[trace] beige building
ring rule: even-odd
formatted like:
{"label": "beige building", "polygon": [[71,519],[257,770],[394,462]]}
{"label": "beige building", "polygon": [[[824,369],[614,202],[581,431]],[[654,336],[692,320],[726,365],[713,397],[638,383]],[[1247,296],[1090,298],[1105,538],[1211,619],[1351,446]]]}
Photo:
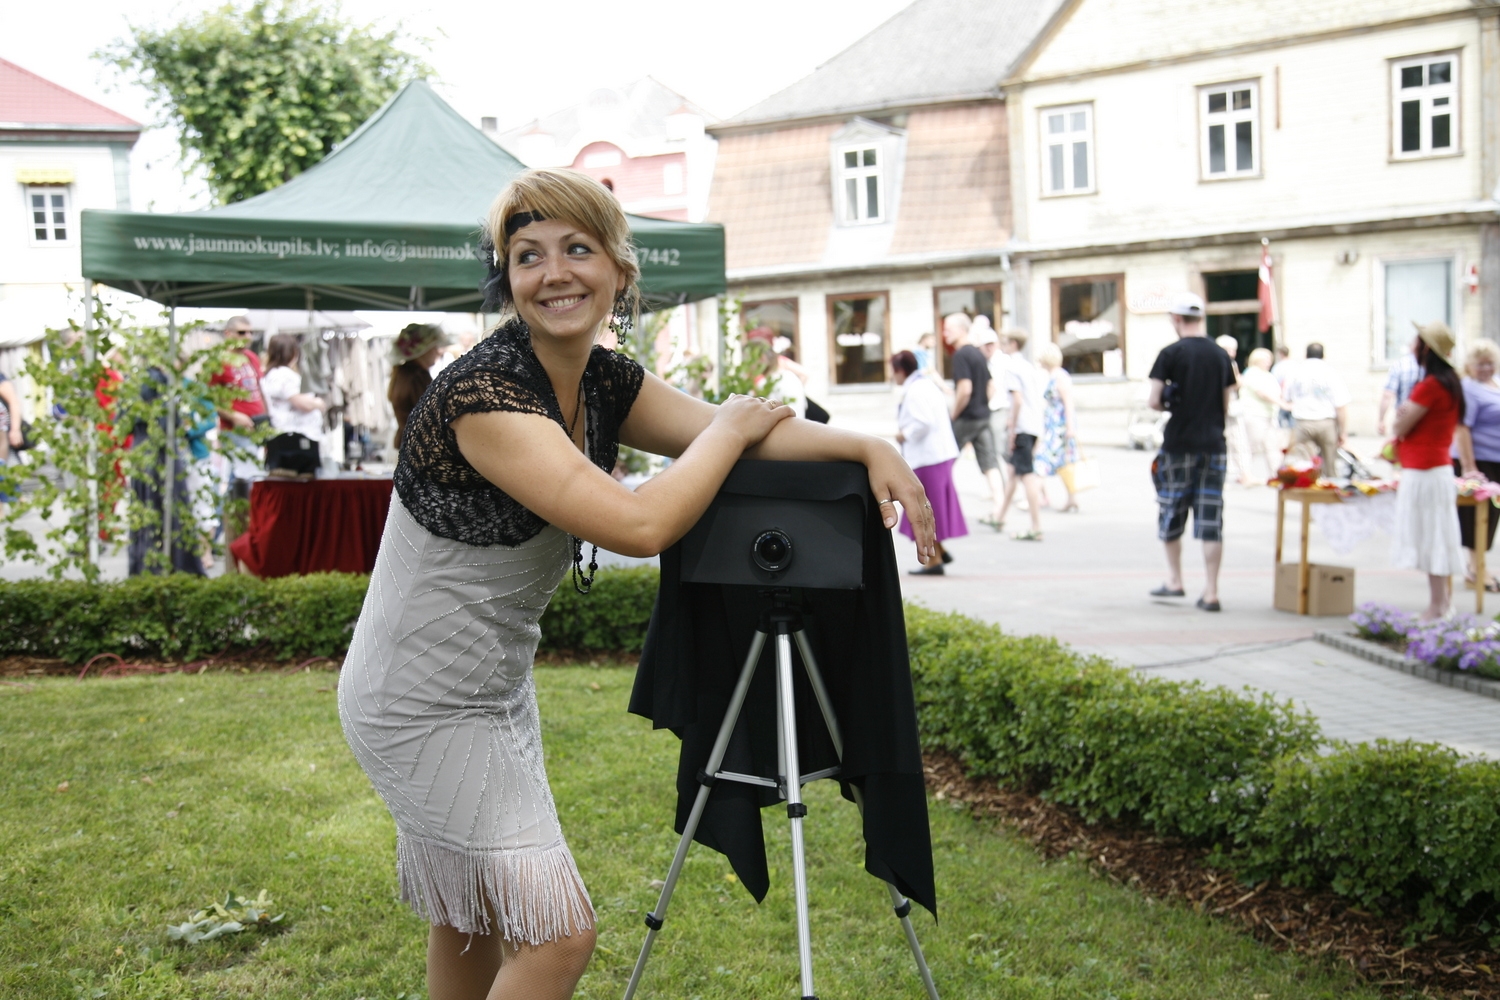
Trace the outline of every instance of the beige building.
{"label": "beige building", "polygon": [[941,314],[958,311],[987,315],[999,329],[1009,308],[1004,248],[1011,236],[1013,167],[1006,150],[1013,125],[998,82],[1054,11],[1057,0],[918,0],[807,77],[730,119],[707,129],[719,142],[707,219],[725,224],[730,294],[744,300],[746,327],[769,327],[787,340],[810,375],[808,393],[840,420],[878,429],[894,423],[894,398],[885,360],[895,350],[915,347],[921,334],[939,330]]}
{"label": "beige building", "polygon": [[[1189,287],[1208,298],[1211,334],[1230,333],[1247,348],[1284,342],[1299,357],[1308,342],[1321,341],[1353,390],[1352,430],[1373,434],[1378,397],[1389,365],[1412,342],[1412,320],[1449,322],[1461,341],[1500,336],[1500,210],[1495,199],[1500,153],[1496,119],[1500,65],[1500,7],[1468,0],[1259,0],[1252,8],[1227,0],[1067,0],[1002,82],[1009,109],[1010,187],[1016,201],[1010,251],[1016,282],[1015,319],[1063,345],[1091,436],[1122,440],[1126,410],[1139,398],[1156,353],[1173,338],[1164,310],[1171,292]],[[1256,296],[1263,238],[1269,240],[1279,321],[1271,333],[1258,330]]]}

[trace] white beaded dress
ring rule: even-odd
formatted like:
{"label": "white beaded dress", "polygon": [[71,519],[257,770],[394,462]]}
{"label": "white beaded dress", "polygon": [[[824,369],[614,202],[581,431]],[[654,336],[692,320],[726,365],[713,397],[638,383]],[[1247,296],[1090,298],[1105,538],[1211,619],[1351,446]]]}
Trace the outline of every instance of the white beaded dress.
{"label": "white beaded dress", "polygon": [[[449,423],[465,413],[499,410],[540,413],[562,423],[561,413],[522,324],[515,320],[440,373],[411,414],[381,548],[339,682],[339,713],[347,741],[395,820],[400,896],[428,921],[467,933],[499,932],[508,941],[537,944],[593,926],[593,909],[560,827],[545,771],[532,663],[540,636],[538,621],[570,566],[577,543],[478,476],[459,453]],[[644,372],[633,362],[596,346],[584,376],[587,454],[601,468],[612,468],[618,448],[618,431],[640,387]]]}

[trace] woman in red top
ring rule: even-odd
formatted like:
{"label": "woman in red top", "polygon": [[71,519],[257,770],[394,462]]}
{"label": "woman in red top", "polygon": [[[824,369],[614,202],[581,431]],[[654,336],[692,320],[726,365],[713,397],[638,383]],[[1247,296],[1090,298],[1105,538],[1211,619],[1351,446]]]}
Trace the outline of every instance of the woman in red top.
{"label": "woman in red top", "polygon": [[1466,571],[1457,512],[1457,488],[1449,457],[1455,429],[1464,416],[1465,401],[1459,377],[1452,366],[1453,336],[1444,323],[1417,324],[1418,335],[1412,350],[1426,373],[1396,415],[1397,455],[1401,470],[1392,556],[1395,567],[1425,571],[1429,577],[1430,603],[1421,616],[1425,621],[1440,618],[1450,613],[1451,575]]}

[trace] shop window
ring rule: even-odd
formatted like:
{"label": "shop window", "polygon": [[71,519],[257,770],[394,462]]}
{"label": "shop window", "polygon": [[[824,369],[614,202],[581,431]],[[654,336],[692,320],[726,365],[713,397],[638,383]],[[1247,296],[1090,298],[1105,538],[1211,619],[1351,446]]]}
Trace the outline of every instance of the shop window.
{"label": "shop window", "polygon": [[1400,60],[1392,63],[1392,83],[1393,104],[1392,117],[1394,154],[1396,158],[1407,159],[1451,154],[1457,151],[1456,125],[1458,120],[1458,58],[1457,53]]}
{"label": "shop window", "polygon": [[741,327],[745,337],[756,336],[762,339],[768,339],[775,351],[794,360],[799,360],[798,317],[798,304],[796,299],[780,299],[744,303],[741,312]]}
{"label": "shop window", "polygon": [[1065,369],[1074,374],[1118,377],[1124,375],[1124,350],[1125,346],[1123,274],[1052,279],[1053,339],[1062,351]]}
{"label": "shop window", "polygon": [[69,189],[65,186],[49,186],[28,186],[26,193],[28,212],[28,229],[32,245],[62,245],[70,242],[69,205]]}
{"label": "shop window", "polygon": [[[932,331],[940,341],[944,318],[955,313],[965,313],[971,320],[980,315],[986,316],[991,325],[998,333],[1001,326],[1001,286],[995,285],[934,288],[934,314]],[[944,351],[938,355],[945,360],[952,353]],[[947,370],[945,364],[942,370]]]}
{"label": "shop window", "polygon": [[1260,172],[1260,153],[1258,84],[1255,80],[1200,88],[1199,94],[1200,103],[1202,176],[1206,179],[1223,179],[1258,176]]}
{"label": "shop window", "polygon": [[1259,347],[1273,347],[1271,332],[1258,332],[1260,311],[1258,270],[1207,273],[1203,275],[1206,306],[1206,333],[1211,339],[1227,334],[1237,341],[1236,362],[1243,368],[1251,351]]}
{"label": "shop window", "polygon": [[1384,269],[1385,360],[1395,360],[1408,351],[1416,335],[1413,323],[1427,323],[1437,320],[1453,327],[1454,262],[1451,257],[1416,261],[1385,262]]}
{"label": "shop window", "polygon": [[1040,113],[1043,196],[1089,193],[1095,190],[1092,124],[1092,103],[1042,109]]}
{"label": "shop window", "polygon": [[889,354],[888,295],[884,292],[829,296],[829,324],[833,342],[831,352],[835,385],[883,384],[887,381],[886,362]]}

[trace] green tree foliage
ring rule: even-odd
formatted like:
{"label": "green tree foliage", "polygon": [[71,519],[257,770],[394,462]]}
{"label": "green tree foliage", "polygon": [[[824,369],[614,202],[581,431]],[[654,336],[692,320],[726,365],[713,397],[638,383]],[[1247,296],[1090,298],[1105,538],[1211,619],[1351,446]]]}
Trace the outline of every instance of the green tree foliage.
{"label": "green tree foliage", "polygon": [[132,27],[130,35],[95,54],[148,87],[168,124],[178,129],[185,161],[203,164],[211,191],[222,204],[240,201],[281,185],[321,160],[409,80],[430,72],[422,61],[399,47],[397,31],[383,33],[342,20],[337,10],[290,0],[256,0],[246,7],[228,4],[166,28]]}

